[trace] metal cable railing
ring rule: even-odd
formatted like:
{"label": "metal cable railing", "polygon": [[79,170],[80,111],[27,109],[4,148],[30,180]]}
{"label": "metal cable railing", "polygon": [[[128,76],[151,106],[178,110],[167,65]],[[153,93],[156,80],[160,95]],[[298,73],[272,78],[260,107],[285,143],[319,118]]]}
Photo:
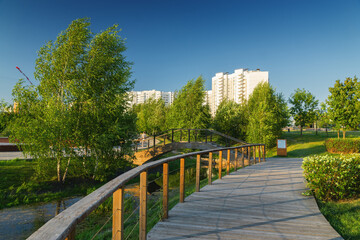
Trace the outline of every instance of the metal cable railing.
{"label": "metal cable railing", "polygon": [[[91,213],[101,204],[110,197],[113,196],[113,209],[117,209],[111,216],[98,232],[99,233],[112,217],[112,227],[113,239],[125,239],[124,235],[124,219],[125,215],[124,200],[124,190],[125,184],[136,177],[140,176],[139,191],[139,205],[130,216],[138,212],[138,221],[132,229],[127,237],[139,226],[139,239],[146,239],[147,227],[147,222],[155,217],[147,219],[147,212],[153,210],[155,203],[151,208],[147,209],[148,196],[147,192],[148,180],[148,171],[157,167],[162,166],[162,186],[162,211],[161,215],[164,219],[168,218],[169,204],[169,195],[173,192],[169,190],[169,174],[179,171],[179,203],[184,202],[185,194],[185,164],[186,158],[196,157],[195,172],[195,191],[200,191],[200,181],[201,159],[201,155],[208,155],[208,184],[212,183],[213,157],[213,153],[218,154],[218,178],[221,179],[223,174],[223,165],[225,165],[225,173],[229,173],[230,163],[234,161],[234,167],[236,170],[239,160],[244,167],[246,161],[248,165],[257,163],[265,160],[266,153],[264,144],[249,144],[239,146],[213,149],[173,156],[144,164],[128,171],[107,183],[98,189],[82,199],[49,221],[37,231],[28,238],[31,239],[75,239],[76,226]],[[180,159],[180,168],[169,171],[169,163],[176,161]],[[160,176],[152,181],[159,180]],[[125,222],[131,218],[128,217]]]}

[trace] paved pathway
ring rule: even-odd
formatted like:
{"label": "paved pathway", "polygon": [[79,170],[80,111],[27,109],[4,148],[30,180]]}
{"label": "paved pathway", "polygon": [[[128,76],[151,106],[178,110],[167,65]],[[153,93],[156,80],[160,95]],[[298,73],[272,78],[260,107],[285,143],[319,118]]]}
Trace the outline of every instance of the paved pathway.
{"label": "paved pathway", "polygon": [[[16,158],[21,159],[26,159],[26,158],[21,151],[18,151],[14,152],[0,152],[0,161],[3,160],[12,160]],[[32,158],[27,158],[30,159]]]}
{"label": "paved pathway", "polygon": [[159,223],[148,233],[148,239],[219,239],[297,239],[301,240],[308,239],[342,239],[339,235],[329,224],[320,212],[313,197],[308,197],[301,195],[306,189],[302,175],[301,163],[303,159],[275,158],[270,158],[267,162],[247,167],[214,182],[213,185],[202,188],[201,192],[195,193],[186,198],[184,203],[176,205],[169,213],[169,219]]}

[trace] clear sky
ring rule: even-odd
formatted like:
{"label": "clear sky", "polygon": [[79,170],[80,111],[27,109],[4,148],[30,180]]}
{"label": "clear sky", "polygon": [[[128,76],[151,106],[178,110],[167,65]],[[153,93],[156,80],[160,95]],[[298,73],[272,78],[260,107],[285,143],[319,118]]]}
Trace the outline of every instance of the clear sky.
{"label": "clear sky", "polygon": [[270,83],[287,98],[298,88],[304,88],[316,95],[317,99],[324,100],[328,94],[328,88],[334,85],[335,80],[360,75],[360,0],[343,1],[271,0],[260,1],[254,0],[242,1],[216,0],[149,0],[145,1],[129,0],[108,1],[46,0],[0,0],[0,98],[12,103],[11,91],[18,79],[23,77],[15,67],[19,66],[33,82],[37,83],[33,75],[38,51],[47,41],[56,39],[57,35],[69,25],[72,20],[84,17],[91,18],[91,28],[93,32],[99,32],[114,24],[118,24],[123,29],[121,36],[126,39],[128,49],[125,53],[128,59],[133,62],[133,77],[136,81],[134,90],[148,90],[155,89],[165,91],[179,90],[189,80],[202,75],[206,80],[206,88],[211,90],[211,78],[218,72],[232,72],[238,68],[260,69],[269,72]]}

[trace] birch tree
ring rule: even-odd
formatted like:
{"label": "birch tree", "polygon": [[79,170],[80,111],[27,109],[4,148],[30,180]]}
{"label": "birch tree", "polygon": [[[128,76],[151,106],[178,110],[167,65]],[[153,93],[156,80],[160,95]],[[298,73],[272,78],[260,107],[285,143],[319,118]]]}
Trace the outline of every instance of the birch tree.
{"label": "birch tree", "polygon": [[[35,86],[27,86],[24,81],[20,80],[13,90],[14,100],[20,104],[19,112],[12,123],[12,140],[18,140],[25,153],[29,154],[38,160],[38,175],[44,177],[52,177],[53,172],[56,172],[56,180],[64,182],[68,173],[90,177],[102,180],[116,171],[125,161],[124,155],[130,153],[129,147],[129,140],[135,133],[135,117],[127,108],[127,93],[132,87],[134,82],[130,81],[131,71],[131,63],[127,61],[123,54],[126,49],[124,40],[120,37],[118,27],[115,25],[98,34],[91,33],[89,19],[77,19],[72,22],[66,30],[60,33],[55,41],[50,41],[39,50],[35,68],[35,78],[39,83]],[[122,143],[121,151],[114,151],[112,147],[120,145]]]}

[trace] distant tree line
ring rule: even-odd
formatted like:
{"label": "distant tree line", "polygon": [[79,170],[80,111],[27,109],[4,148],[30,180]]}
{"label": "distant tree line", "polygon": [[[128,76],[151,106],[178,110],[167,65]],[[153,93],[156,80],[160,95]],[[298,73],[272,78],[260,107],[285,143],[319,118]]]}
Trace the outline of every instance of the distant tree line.
{"label": "distant tree line", "polygon": [[156,100],[150,99],[141,104],[133,105],[133,110],[137,115],[137,125],[138,131],[153,134],[169,129],[178,128],[212,128],[225,134],[253,143],[264,143],[269,147],[274,146],[277,138],[281,137],[282,128],[288,125],[289,115],[286,102],[281,94],[277,94],[273,88],[267,83],[262,83],[258,85],[250,96],[248,101],[244,101],[240,104],[224,99],[219,106],[214,117],[211,116],[210,107],[204,103],[205,94],[204,81],[201,76],[194,80],[190,80],[180,91],[175,94],[175,98],[173,104],[166,107],[162,99]]}
{"label": "distant tree line", "polygon": [[360,121],[360,84],[356,76],[353,78],[346,78],[344,82],[337,80],[334,85],[335,86],[329,88],[329,95],[325,102],[319,104],[318,100],[316,100],[314,95],[304,89],[297,89],[290,97],[289,102],[292,106],[290,108],[290,112],[295,122],[295,125],[300,126],[301,134],[304,126],[315,124],[317,131],[317,126],[323,127],[327,129],[330,127],[338,131],[338,139],[340,136],[340,129],[343,133],[343,138],[346,138],[346,131],[359,129]]}
{"label": "distant tree line", "polygon": [[66,30],[60,33],[55,41],[50,41],[40,49],[36,63],[35,78],[39,84],[29,86],[21,79],[13,89],[14,101],[18,103],[18,111],[14,112],[8,111],[9,107],[4,101],[0,101],[0,132],[6,132],[12,141],[18,143],[26,155],[30,154],[37,162],[36,167],[37,177],[65,182],[67,176],[89,178],[104,181],[117,174],[119,170],[127,165],[133,154],[131,146],[133,140],[141,132],[155,134],[168,129],[179,128],[213,128],[228,135],[254,143],[264,143],[269,147],[275,146],[277,138],[281,137],[282,129],[289,124],[290,113],[301,130],[306,125],[315,121],[326,127],[332,126],[338,130],[342,129],[344,138],[346,131],[358,128],[360,121],[359,84],[357,78],[347,78],[343,83],[339,81],[332,87],[327,101],[318,108],[318,102],[312,94],[304,90],[297,89],[288,101],[293,105],[289,110],[282,94],[276,93],[274,88],[267,83],[258,84],[248,99],[239,104],[226,99],[220,104],[214,117],[211,116],[210,107],[204,103],[205,95],[204,80],[201,76],[188,82],[183,88],[176,93],[172,105],[166,107],[163,100],[150,99],[143,103],[129,108],[128,103],[129,99],[128,92],[134,87],[131,78],[131,64],[124,55],[126,48],[124,40],[120,37],[118,27],[115,25],[98,34],[91,33],[89,19],[79,19],[72,22]]}

